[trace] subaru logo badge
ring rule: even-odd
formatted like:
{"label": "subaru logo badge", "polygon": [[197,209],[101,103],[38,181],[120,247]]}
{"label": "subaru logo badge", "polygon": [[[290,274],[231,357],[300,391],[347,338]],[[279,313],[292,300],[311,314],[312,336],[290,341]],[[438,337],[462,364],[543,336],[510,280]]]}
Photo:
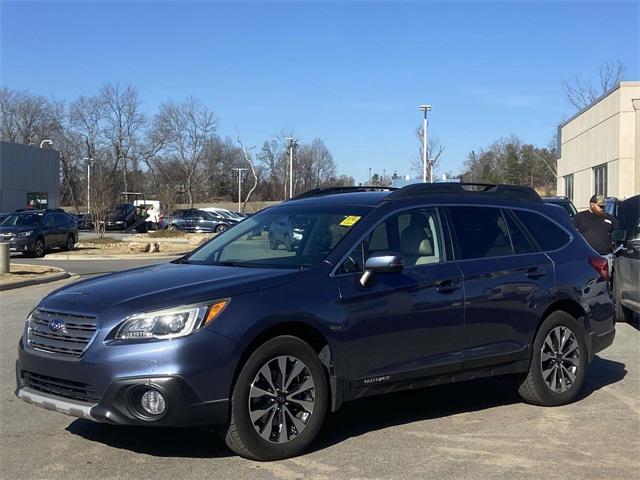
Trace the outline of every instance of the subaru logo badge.
{"label": "subaru logo badge", "polygon": [[50,321],[48,325],[50,330],[54,332],[59,332],[65,329],[65,325],[63,321],[59,319],[54,319]]}

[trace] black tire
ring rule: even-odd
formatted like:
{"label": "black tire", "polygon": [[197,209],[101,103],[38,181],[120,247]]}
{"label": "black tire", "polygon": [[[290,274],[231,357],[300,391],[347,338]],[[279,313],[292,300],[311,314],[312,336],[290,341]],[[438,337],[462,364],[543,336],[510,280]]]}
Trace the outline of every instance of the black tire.
{"label": "black tire", "polygon": [[292,245],[291,239],[289,235],[285,235],[284,239],[284,243],[285,249],[289,252],[293,252],[294,250],[293,243]]}
{"label": "black tire", "polygon": [[221,233],[227,230],[228,228],[228,226],[224,224],[219,224],[221,225],[216,226],[215,231],[217,233]]}
{"label": "black tire", "polygon": [[[518,390],[521,397],[528,403],[545,406],[557,406],[567,404],[573,401],[581,389],[588,364],[588,354],[584,331],[573,316],[563,311],[554,311],[542,323],[533,343],[533,352],[529,371],[520,384]],[[543,348],[548,336],[557,327],[570,330],[577,344],[577,358],[573,352],[571,361],[559,360],[543,360]],[[575,378],[570,380],[570,386],[564,391],[556,391],[549,385],[545,379],[553,378],[553,373],[549,376],[543,374],[543,369],[558,363],[562,366],[569,366],[576,365]],[[568,382],[569,376],[561,373],[565,379],[564,388]],[[556,386],[563,384],[556,381]],[[545,359],[550,357],[545,353]]]}
{"label": "black tire", "polygon": [[178,230],[177,226],[173,224],[170,225],[166,228],[171,231],[175,231]]}
{"label": "black tire", "polygon": [[45,256],[46,250],[45,244],[43,238],[38,238],[35,243],[32,252],[31,251],[33,257],[40,258]]}
{"label": "black tire", "polygon": [[622,305],[621,301],[622,293],[618,283],[614,276],[613,283],[613,290],[615,305],[615,322],[631,322],[633,319],[633,312]]}
{"label": "black tire", "polygon": [[75,240],[73,234],[69,234],[66,241],[65,245],[61,248],[65,251],[70,251],[74,249],[75,244]]}
{"label": "black tire", "polygon": [[[296,337],[290,336],[279,336],[267,341],[256,349],[247,360],[239,374],[232,393],[230,424],[221,433],[228,447],[241,456],[252,460],[267,461],[282,459],[298,455],[307,449],[320,432],[328,408],[329,391],[326,373],[318,358],[317,354],[308,344]],[[261,369],[283,355],[302,360],[314,385],[313,408],[303,429],[289,440],[292,424],[291,418],[287,416],[290,429],[287,432],[287,440],[282,443],[276,443],[262,437],[252,423],[249,410],[250,390],[255,379]],[[270,417],[265,424],[272,428],[274,418]]]}

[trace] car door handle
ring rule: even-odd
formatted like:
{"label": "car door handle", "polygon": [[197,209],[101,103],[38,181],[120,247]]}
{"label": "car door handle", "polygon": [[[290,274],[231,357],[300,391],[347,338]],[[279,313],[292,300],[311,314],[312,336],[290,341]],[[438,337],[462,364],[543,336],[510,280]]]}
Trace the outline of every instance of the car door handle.
{"label": "car door handle", "polygon": [[456,290],[460,288],[462,284],[458,281],[452,280],[443,280],[436,283],[436,290],[440,293],[448,293]]}
{"label": "car door handle", "polygon": [[546,271],[540,269],[536,267],[527,270],[526,275],[529,278],[539,278],[545,275],[546,275]]}

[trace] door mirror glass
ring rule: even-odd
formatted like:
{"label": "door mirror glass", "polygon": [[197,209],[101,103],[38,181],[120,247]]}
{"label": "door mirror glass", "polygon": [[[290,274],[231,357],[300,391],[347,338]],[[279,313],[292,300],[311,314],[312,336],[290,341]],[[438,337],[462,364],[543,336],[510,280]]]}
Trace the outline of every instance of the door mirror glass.
{"label": "door mirror glass", "polygon": [[620,229],[618,230],[614,230],[611,234],[611,239],[615,242],[621,242],[625,241],[626,237],[626,230]]}

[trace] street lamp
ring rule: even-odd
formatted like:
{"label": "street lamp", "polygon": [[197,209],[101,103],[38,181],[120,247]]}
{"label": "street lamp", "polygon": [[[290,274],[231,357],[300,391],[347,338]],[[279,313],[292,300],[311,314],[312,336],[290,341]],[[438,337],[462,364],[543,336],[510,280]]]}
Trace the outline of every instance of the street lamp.
{"label": "street lamp", "polygon": [[238,198],[238,210],[240,213],[241,209],[241,188],[242,176],[242,172],[248,170],[248,168],[235,168],[231,169],[238,172],[238,192],[239,197]]}
{"label": "street lamp", "polygon": [[87,162],[87,212],[91,214],[90,205],[90,190],[91,170],[91,164],[94,158],[86,157],[83,160]]}
{"label": "street lamp", "polygon": [[[428,137],[427,132],[428,124],[427,113],[432,109],[432,105],[424,104],[420,106],[420,110],[424,112],[423,129],[423,182],[426,183],[427,175],[428,151],[427,153],[428,144]],[[432,182],[432,173],[430,168],[430,178]]]}
{"label": "street lamp", "polygon": [[45,144],[49,145],[49,146],[51,149],[53,144],[52,140],[48,139],[47,139],[40,141],[40,149],[42,149]]}
{"label": "street lamp", "polygon": [[293,198],[293,161],[294,147],[297,146],[297,139],[294,137],[287,137],[284,139],[289,141],[289,153],[290,157],[289,168],[289,198]]}

